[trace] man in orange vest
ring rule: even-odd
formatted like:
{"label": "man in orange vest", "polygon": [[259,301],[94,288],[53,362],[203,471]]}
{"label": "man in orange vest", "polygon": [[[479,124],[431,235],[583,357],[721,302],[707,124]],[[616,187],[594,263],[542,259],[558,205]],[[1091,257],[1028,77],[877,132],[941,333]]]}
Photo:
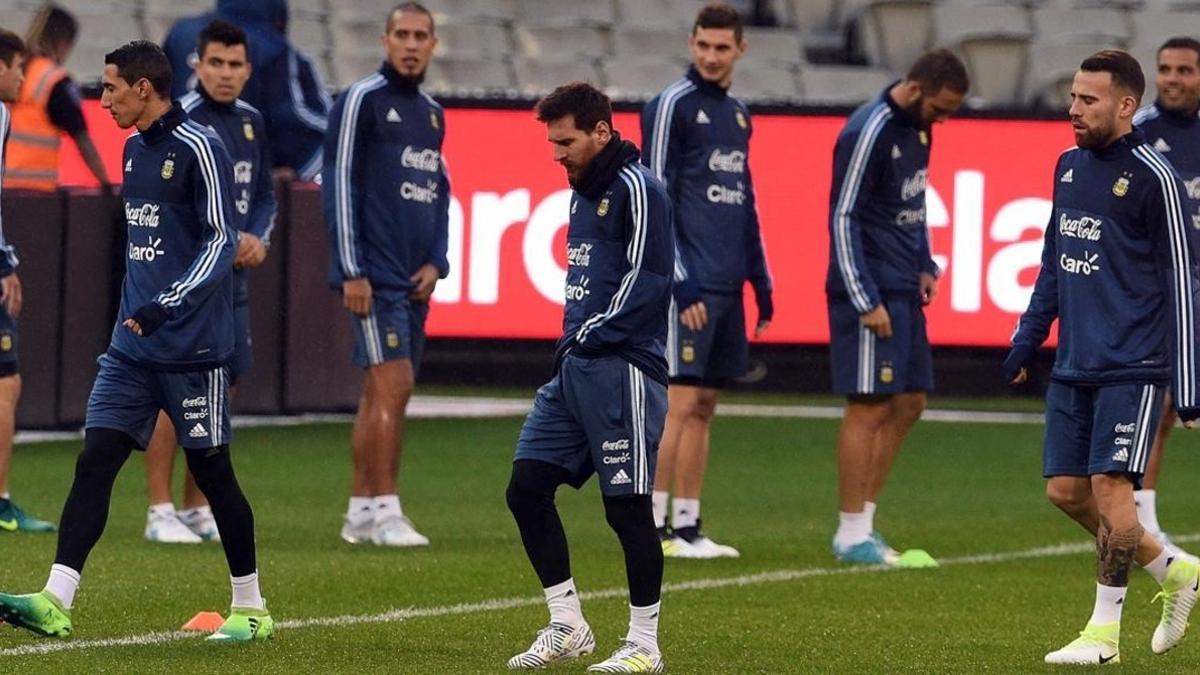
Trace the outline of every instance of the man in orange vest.
{"label": "man in orange vest", "polygon": [[9,188],[51,191],[58,186],[59,146],[64,132],[74,140],[87,166],[106,190],[109,186],[109,181],[98,152],[88,132],[81,105],[78,89],[62,65],[74,47],[78,31],[78,23],[70,12],[48,3],[33,19],[27,41],[32,55],[25,67],[25,79],[17,101],[12,107],[12,127],[6,160],[5,186]]}

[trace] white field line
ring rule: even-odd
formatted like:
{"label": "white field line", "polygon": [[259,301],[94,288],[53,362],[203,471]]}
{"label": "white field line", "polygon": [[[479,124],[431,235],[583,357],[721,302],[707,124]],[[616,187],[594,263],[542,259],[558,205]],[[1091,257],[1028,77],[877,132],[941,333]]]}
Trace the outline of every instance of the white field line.
{"label": "white field line", "polygon": [[[394,609],[382,613],[284,620],[275,624],[279,629],[296,630],[318,627],[342,627],[368,624],[395,623],[415,619],[475,614],[541,605],[545,602],[544,596],[504,598],[451,605]],[[814,578],[901,571],[882,565],[868,566],[785,569],[728,577],[705,578],[664,584],[661,591],[665,594],[687,591],[752,586]],[[47,641],[0,650],[0,656],[32,656],[69,651],[94,650],[115,647],[146,646],[200,638],[195,632],[174,631],[149,633],[115,638],[69,641]],[[992,564],[1029,559],[1059,557],[1093,552],[1096,546],[1091,542],[1078,542],[1014,551],[976,554],[941,559],[941,567]],[[624,586],[580,593],[582,600],[592,600],[625,598],[628,591]],[[1185,543],[1200,540],[1200,533],[1173,537],[1176,542]]]}
{"label": "white field line", "polygon": [[[533,400],[520,398],[432,396],[415,395],[410,403],[407,414],[410,418],[474,418],[517,417],[528,414]],[[841,419],[844,410],[837,406],[721,403],[718,407],[718,414],[734,417],[829,419]],[[941,409],[930,409],[925,412],[922,419],[926,421],[963,423],[1040,424],[1044,421],[1043,413],[973,411]],[[238,428],[297,426],[320,423],[351,423],[354,415],[333,413],[312,413],[306,414],[277,416],[255,415],[233,416],[233,427]],[[14,442],[22,444],[82,439],[82,430],[69,431],[18,431]]]}

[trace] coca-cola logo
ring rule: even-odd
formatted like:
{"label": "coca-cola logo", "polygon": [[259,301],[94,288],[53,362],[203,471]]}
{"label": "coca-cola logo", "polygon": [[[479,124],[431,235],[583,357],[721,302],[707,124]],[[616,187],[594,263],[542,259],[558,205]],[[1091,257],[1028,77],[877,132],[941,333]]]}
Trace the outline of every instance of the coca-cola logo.
{"label": "coca-cola logo", "polygon": [[403,167],[435,173],[440,170],[440,154],[437,150],[429,149],[415,149],[411,146],[406,146],[402,152],[401,163]]}
{"label": "coca-cola logo", "polygon": [[1101,228],[1103,220],[1090,216],[1083,216],[1077,219],[1069,218],[1064,212],[1059,219],[1059,233],[1063,236],[1091,241],[1100,241],[1102,233]]}
{"label": "coca-cola logo", "polygon": [[901,191],[901,199],[906,201],[921,195],[925,192],[928,181],[928,173],[927,169],[922,169],[902,182]]}
{"label": "coca-cola logo", "polygon": [[127,203],[125,205],[125,213],[128,225],[132,227],[142,227],[157,228],[159,225],[159,214],[160,204],[147,203],[137,206]]}
{"label": "coca-cola logo", "polygon": [[719,172],[725,172],[741,174],[745,172],[746,153],[739,150],[723,153],[719,150],[713,150],[709,158],[708,167],[710,171]]}

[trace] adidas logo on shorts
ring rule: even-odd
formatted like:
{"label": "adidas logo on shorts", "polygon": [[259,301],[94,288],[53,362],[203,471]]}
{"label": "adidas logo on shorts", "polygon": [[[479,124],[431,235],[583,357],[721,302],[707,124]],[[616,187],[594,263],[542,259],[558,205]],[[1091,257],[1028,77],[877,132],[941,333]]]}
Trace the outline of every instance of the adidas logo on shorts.
{"label": "adidas logo on shorts", "polygon": [[194,438],[199,438],[204,437],[208,435],[208,433],[204,426],[200,423],[197,423],[189,432],[189,437]]}
{"label": "adidas logo on shorts", "polygon": [[1120,448],[1112,457],[1111,461],[1116,462],[1127,462],[1129,459],[1129,454],[1127,448]]}
{"label": "adidas logo on shorts", "polygon": [[624,469],[621,469],[614,475],[610,481],[610,485],[622,485],[629,484],[632,482]]}

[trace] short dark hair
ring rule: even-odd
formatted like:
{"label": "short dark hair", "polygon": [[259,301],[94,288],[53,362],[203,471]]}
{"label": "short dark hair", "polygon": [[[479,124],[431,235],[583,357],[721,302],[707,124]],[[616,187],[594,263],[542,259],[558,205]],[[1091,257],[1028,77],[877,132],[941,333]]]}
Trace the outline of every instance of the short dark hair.
{"label": "short dark hair", "polygon": [[924,53],[913,63],[906,75],[906,80],[918,82],[922,92],[926,94],[935,94],[944,89],[960,94],[965,94],[969,89],[969,78],[965,65],[956,55],[947,49],[939,48]]}
{"label": "short dark hair", "polygon": [[142,79],[146,79],[160,96],[169,99],[172,80],[172,70],[169,60],[163,51],[157,44],[144,40],[137,40],[128,43],[105,55],[104,64],[116,66],[118,75],[131,85]]}
{"label": "short dark hair", "polygon": [[1085,72],[1106,72],[1110,74],[1113,84],[1128,89],[1139,103],[1145,91],[1145,78],[1139,62],[1127,52],[1114,49],[1107,49],[1095,53],[1084,60],[1078,69]]}
{"label": "short dark hair", "polygon": [[601,122],[605,122],[612,127],[612,111],[611,102],[607,95],[589,83],[579,81],[575,81],[560,86],[539,101],[535,107],[538,121],[549,123],[573,114],[576,128],[589,133]]}
{"label": "short dark hair", "polygon": [[1169,39],[1160,46],[1156,53],[1156,57],[1161,56],[1161,52],[1167,49],[1188,49],[1193,51],[1197,57],[1197,61],[1200,61],[1200,41],[1190,37],[1178,36]]}
{"label": "short dark hair", "polygon": [[693,36],[698,29],[733,29],[735,40],[740,43],[743,37],[743,21],[737,10],[729,4],[724,2],[716,2],[705,5],[698,13],[692,28]]}
{"label": "short dark hair", "polygon": [[9,66],[13,66],[15,55],[27,55],[27,50],[24,42],[15,32],[0,28],[0,60]]}
{"label": "short dark hair", "polygon": [[201,30],[197,39],[197,53],[202,59],[208,44],[215,42],[227,46],[241,45],[246,48],[248,58],[249,52],[248,40],[245,32],[239,27],[222,19],[215,19]]}
{"label": "short dark hair", "polygon": [[388,14],[384,32],[390,32],[392,25],[392,18],[398,13],[415,13],[422,14],[428,18],[430,25],[430,34],[436,34],[435,27],[435,19],[431,11],[419,2],[409,1],[396,5]]}
{"label": "short dark hair", "polygon": [[29,50],[40,56],[50,56],[61,43],[68,43],[73,44],[77,38],[79,30],[79,22],[72,13],[58,5],[48,1],[33,17],[26,38]]}

